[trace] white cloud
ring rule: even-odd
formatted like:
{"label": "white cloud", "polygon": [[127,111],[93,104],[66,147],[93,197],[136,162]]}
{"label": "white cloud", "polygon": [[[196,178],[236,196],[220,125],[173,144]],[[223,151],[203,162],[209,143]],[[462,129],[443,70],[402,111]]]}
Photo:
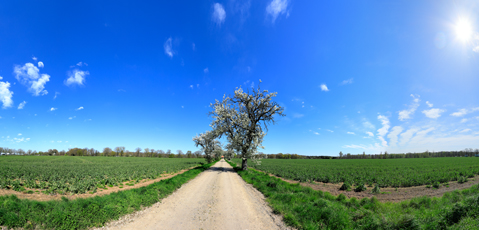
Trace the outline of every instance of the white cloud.
{"label": "white cloud", "polygon": [[78,107],[80,108],[75,109],[76,111],[81,110],[85,109],[84,108],[83,106]]}
{"label": "white cloud", "polygon": [[368,121],[365,121],[362,123],[365,128],[368,129],[373,129],[371,130],[375,129],[375,126]]}
{"label": "white cloud", "polygon": [[70,120],[71,120],[77,117],[75,116],[67,118]]}
{"label": "white cloud", "polygon": [[170,38],[172,37],[168,38],[164,44],[164,48],[165,54],[166,54],[171,58],[173,57],[174,53],[174,51],[172,49],[172,38]]}
{"label": "white cloud", "polygon": [[53,107],[49,110],[52,111],[54,111],[58,109]]}
{"label": "white cloud", "polygon": [[327,129],[326,131],[331,132],[331,133],[335,131]]}
{"label": "white cloud", "polygon": [[32,59],[35,61],[37,61],[37,57],[33,56]]}
{"label": "white cloud", "polygon": [[426,103],[429,107],[433,107],[433,104],[428,101],[426,101]]}
{"label": "white cloud", "polygon": [[348,130],[347,134],[355,135],[355,133],[353,132],[349,132]]}
{"label": "white cloud", "polygon": [[479,53],[479,46],[477,46],[473,48],[473,51]]}
{"label": "white cloud", "polygon": [[293,114],[293,118],[302,118],[304,115],[303,114],[295,113]]}
{"label": "white cloud", "polygon": [[289,13],[287,12],[288,0],[272,0],[268,5],[266,8],[266,12],[271,18],[273,23],[274,23],[278,16],[282,14],[286,14],[286,16],[289,16]]}
{"label": "white cloud", "polygon": [[57,97],[57,95],[61,94],[59,92],[55,92],[54,98],[52,99],[56,99]]}
{"label": "white cloud", "polygon": [[203,71],[205,72],[203,73],[209,73],[209,69],[207,68],[206,67]]}
{"label": "white cloud", "polygon": [[325,84],[321,84],[320,87],[322,91],[327,91],[325,92],[329,91],[329,90]]}
{"label": "white cloud", "polygon": [[349,78],[351,79],[343,80],[341,83],[341,85],[352,84],[353,82],[353,78]]}
{"label": "white cloud", "polygon": [[314,132],[315,135],[321,135],[317,132]]}
{"label": "white cloud", "polygon": [[188,86],[192,89],[194,88],[193,85]]}
{"label": "white cloud", "polygon": [[212,19],[216,24],[220,25],[223,23],[224,23],[226,17],[226,13],[223,6],[219,3],[214,3],[213,6],[214,12],[213,10]]}
{"label": "white cloud", "polygon": [[411,119],[411,117],[410,116],[415,112],[419,105],[419,97],[418,95],[416,96],[412,94],[409,96],[413,97],[413,102],[409,107],[409,109],[400,111],[398,119],[401,121],[405,120],[406,119]]}
{"label": "white cloud", "polygon": [[427,110],[422,111],[422,113],[424,113],[426,117],[430,118],[435,119],[439,118],[441,115],[441,113],[445,112],[445,110],[434,108],[433,109]]}
{"label": "white cloud", "polygon": [[398,136],[403,130],[404,129],[400,126],[396,126],[392,128],[390,133],[389,133],[387,137],[388,137],[390,142],[390,146],[393,147],[397,145],[398,140]]}
{"label": "white cloud", "polygon": [[27,102],[25,101],[24,101],[20,103],[18,107],[18,109],[23,109]]}
{"label": "white cloud", "polygon": [[29,87],[28,91],[32,93],[35,96],[45,95],[48,94],[48,90],[44,90],[45,84],[49,81],[50,77],[48,74],[39,74],[39,69],[31,63],[27,63],[21,67],[17,65],[14,67],[14,71],[16,79],[21,83]]}
{"label": "white cloud", "polygon": [[81,67],[83,64],[82,62],[78,62],[76,65]]}
{"label": "white cloud", "polygon": [[473,131],[470,129],[463,129],[465,130],[461,130],[460,133],[463,133]]}
{"label": "white cloud", "polygon": [[387,147],[387,142],[384,138],[385,135],[387,134],[390,127],[390,123],[388,118],[382,115],[379,115],[378,118],[381,122],[383,126],[379,129],[377,130],[378,134],[377,135],[379,140],[381,141],[382,145],[382,146]]}
{"label": "white cloud", "polygon": [[462,118],[460,122],[463,123],[467,122],[469,120],[465,118],[463,118],[463,120]]}
{"label": "white cloud", "polygon": [[[13,104],[12,95],[13,97],[13,92],[9,90],[10,84],[9,82],[4,82],[0,81],[0,94],[0,99],[3,105],[2,107],[4,108],[4,109],[12,106]],[[4,79],[1,77],[0,77],[0,80]]]}
{"label": "white cloud", "polygon": [[25,142],[29,141],[31,139],[29,138],[25,138],[21,137],[23,138],[13,138],[13,141],[18,143]]}
{"label": "white cloud", "polygon": [[22,134],[23,133],[18,133],[18,136],[21,136]]}
{"label": "white cloud", "polygon": [[43,68],[44,67],[44,63],[40,61],[40,62],[37,63],[37,64],[39,68]]}
{"label": "white cloud", "polygon": [[88,71],[83,71],[76,69],[71,72],[68,73],[69,78],[65,80],[64,84],[68,86],[75,85],[75,84],[80,85],[84,85],[85,77],[90,74],[89,73]]}
{"label": "white cloud", "polygon": [[475,107],[477,108],[467,109],[461,109],[457,112],[455,112],[449,115],[453,116],[460,117],[465,115],[479,110],[479,107]]}
{"label": "white cloud", "polygon": [[366,132],[366,133],[369,137],[373,137],[375,135],[371,132]]}
{"label": "white cloud", "polygon": [[400,145],[404,145],[408,143],[410,141],[414,134],[418,132],[420,130],[416,128],[412,128],[408,130],[400,135],[401,141],[400,140]]}

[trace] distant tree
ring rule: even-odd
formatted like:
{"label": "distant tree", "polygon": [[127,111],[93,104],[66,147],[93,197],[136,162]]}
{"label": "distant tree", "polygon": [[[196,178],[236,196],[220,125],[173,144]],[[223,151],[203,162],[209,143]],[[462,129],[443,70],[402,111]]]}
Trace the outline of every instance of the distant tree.
{"label": "distant tree", "polygon": [[202,151],[198,150],[199,151],[195,151],[194,154],[195,157],[198,158],[202,157]]}
{"label": "distant tree", "polygon": [[340,151],[339,156],[341,159],[343,156],[343,155],[342,151]]}
{"label": "distant tree", "polygon": [[177,153],[176,158],[183,158],[184,154],[182,151],[183,150],[177,150]]}
{"label": "distant tree", "polygon": [[106,147],[104,148],[102,154],[103,152],[103,156],[109,156],[112,151],[112,149],[108,147]]}
{"label": "distant tree", "polygon": [[162,150],[158,150],[158,156],[159,158],[166,157],[166,155],[164,151]]}
{"label": "distant tree", "polygon": [[213,162],[213,161],[215,157],[213,151],[217,149],[221,149],[221,145],[214,135],[214,133],[210,131],[207,132],[203,133],[202,133],[194,137],[193,140],[195,144],[196,147],[201,146],[202,150],[205,154],[205,158],[208,164],[209,163]]}
{"label": "distant tree", "polygon": [[149,148],[145,148],[144,151],[145,157],[150,157],[150,149]]}
{"label": "distant tree", "polygon": [[259,84],[257,89],[252,88],[252,93],[244,92],[241,87],[236,89],[233,97],[228,97],[224,96],[221,102],[216,99],[215,103],[210,105],[214,109],[209,114],[214,118],[210,126],[213,127],[214,137],[221,137],[225,135],[228,141],[235,150],[242,155],[242,169],[247,170],[247,159],[254,159],[258,148],[262,148],[261,144],[266,133],[263,128],[268,131],[267,125],[270,123],[275,124],[274,115],[285,116],[283,113],[284,109],[276,102],[271,100],[276,96],[276,92],[270,93],[266,90],[261,91]]}
{"label": "distant tree", "polygon": [[193,158],[193,154],[189,149],[186,154],[186,158]]}
{"label": "distant tree", "polygon": [[140,155],[140,153],[142,149],[138,147],[137,149],[136,147],[136,156],[139,157]]}

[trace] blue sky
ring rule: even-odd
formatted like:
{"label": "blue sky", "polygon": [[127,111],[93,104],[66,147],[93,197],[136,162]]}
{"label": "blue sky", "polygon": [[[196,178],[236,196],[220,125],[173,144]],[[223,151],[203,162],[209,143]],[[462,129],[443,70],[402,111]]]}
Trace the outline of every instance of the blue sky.
{"label": "blue sky", "polygon": [[226,1],[154,1],[143,3],[131,1],[7,1],[0,5],[0,146],[28,150],[66,149],[74,147],[97,148],[123,146],[132,151],[136,148],[196,150],[191,137],[210,129],[209,104],[227,94],[233,94],[235,88],[256,86],[261,78],[261,87],[278,93],[276,100],[285,107],[286,116],[271,127],[263,143],[265,153],[295,153],[307,155],[336,155],[341,151],[348,153],[408,152],[454,150],[479,147],[479,3],[475,1],[314,1],[280,0],[249,1],[230,0]]}

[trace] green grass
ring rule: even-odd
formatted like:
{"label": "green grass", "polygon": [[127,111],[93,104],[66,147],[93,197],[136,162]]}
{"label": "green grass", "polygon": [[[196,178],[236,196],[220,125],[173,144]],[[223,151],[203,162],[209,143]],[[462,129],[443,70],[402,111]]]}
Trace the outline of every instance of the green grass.
{"label": "green grass", "polygon": [[90,191],[94,191],[98,188],[111,187],[124,182],[158,178],[163,173],[171,173],[199,165],[205,160],[201,158],[175,158],[171,159],[167,158],[107,157],[81,157],[59,156],[2,156],[0,159],[0,189],[11,189],[17,191],[21,191],[25,188],[46,190],[48,194],[68,194],[66,193],[79,194],[86,193]]}
{"label": "green grass", "polygon": [[[344,195],[334,196],[326,192],[316,191],[308,187],[304,187],[298,184],[291,184],[253,169],[243,171],[236,167],[237,172],[246,182],[251,184],[263,194],[275,213],[282,215],[286,224],[301,229],[477,229],[479,222],[479,186],[475,185],[468,189],[447,193],[441,198],[420,197],[398,203],[381,203],[374,197],[370,199],[366,198],[359,200],[355,198],[348,199]],[[236,164],[229,162],[234,168]]]}
{"label": "green grass", "polygon": [[213,163],[200,166],[168,179],[154,183],[145,187],[118,192],[103,196],[96,196],[91,198],[70,200],[64,198],[60,201],[52,201],[44,202],[22,199],[18,199],[15,195],[5,196],[0,196],[0,226],[5,226],[10,228],[39,229],[83,229],[102,226],[109,221],[117,219],[122,216],[152,205],[170,194],[182,185],[210,167]]}
{"label": "green grass", "polygon": [[[467,178],[471,178],[479,174],[479,157],[451,157],[447,158],[417,158],[395,159],[343,159],[339,160],[319,159],[262,159],[258,166],[249,161],[251,167],[266,172],[288,179],[304,182],[315,181],[327,183],[337,183],[348,182],[352,185],[361,185],[359,184],[372,185],[377,184],[381,187],[407,187],[425,185],[432,185],[437,182],[441,184],[450,181],[458,181],[462,183],[466,182]],[[236,164],[240,163],[241,159],[232,159]]]}

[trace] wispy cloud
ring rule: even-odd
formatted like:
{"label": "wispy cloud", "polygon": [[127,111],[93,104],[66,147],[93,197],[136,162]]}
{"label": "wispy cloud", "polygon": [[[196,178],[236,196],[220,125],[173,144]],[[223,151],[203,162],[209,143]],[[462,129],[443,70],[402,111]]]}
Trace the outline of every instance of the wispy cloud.
{"label": "wispy cloud", "polygon": [[348,130],[347,134],[354,135],[356,134],[353,132],[349,132]]}
{"label": "wispy cloud", "polygon": [[58,109],[53,107],[49,110],[52,111],[54,111]]}
{"label": "wispy cloud", "polygon": [[329,90],[326,85],[327,84],[321,84],[320,87],[322,91],[327,91],[325,92],[329,91]]}
{"label": "wispy cloud", "polygon": [[23,66],[18,65],[14,66],[14,73],[17,80],[22,84],[30,88],[27,90],[35,96],[45,95],[48,94],[48,90],[44,90],[45,84],[49,81],[50,77],[48,74],[39,74],[39,70],[36,66],[31,63],[27,63]]}
{"label": "wispy cloud", "polygon": [[302,118],[304,115],[305,114],[293,113],[293,118]]}
{"label": "wispy cloud", "polygon": [[426,103],[428,106],[429,107],[433,107],[433,104],[428,101],[426,101]]}
{"label": "wispy cloud", "polygon": [[[1,101],[3,105],[2,106],[4,109],[12,106],[13,104],[12,95],[13,97],[13,92],[9,90],[10,86],[11,86],[9,82],[6,82],[0,81],[0,101]],[[4,79],[1,76],[0,75],[0,80]]]}
{"label": "wispy cloud", "polygon": [[64,84],[68,86],[79,85],[84,85],[85,77],[89,75],[89,72],[87,71],[83,71],[76,69],[68,73],[68,77],[69,76],[65,81]]}
{"label": "wispy cloud", "polygon": [[209,69],[207,68],[206,68],[202,71],[205,73],[209,73]]}
{"label": "wispy cloud", "polygon": [[212,19],[217,25],[221,26],[222,23],[224,23],[226,17],[226,13],[222,4],[218,3],[214,3],[213,6],[213,10]]}
{"label": "wispy cloud", "polygon": [[85,108],[82,106],[78,107],[80,108],[75,109],[76,111],[83,110]]}
{"label": "wispy cloud", "polygon": [[353,78],[349,78],[351,79],[343,80],[341,83],[341,85],[352,84],[353,82]]}
{"label": "wispy cloud", "polygon": [[458,111],[451,114],[449,115],[453,116],[460,117],[465,115],[479,110],[479,107],[475,107],[477,108],[467,109],[461,109]]}
{"label": "wispy cloud", "polygon": [[409,107],[408,109],[400,111],[398,119],[401,121],[403,121],[407,119],[411,119],[411,115],[414,114],[414,113],[419,106],[419,101],[420,103],[419,96],[419,95],[414,96],[416,95],[411,94],[410,96],[413,98],[413,102]]}
{"label": "wispy cloud", "polygon": [[27,102],[25,101],[24,101],[20,103],[18,107],[18,109],[23,109]]}
{"label": "wispy cloud", "polygon": [[446,111],[441,109],[435,108],[432,109],[428,110],[423,110],[422,113],[424,113],[426,117],[434,119],[440,118],[439,117],[442,115],[440,114]]}
{"label": "wispy cloud", "polygon": [[383,126],[379,129],[377,130],[378,134],[377,133],[378,138],[381,142],[382,146],[387,147],[387,142],[384,138],[385,135],[387,134],[390,127],[390,123],[389,119],[385,116],[381,115],[380,114],[377,118],[380,120]]}
{"label": "wispy cloud", "polygon": [[58,94],[59,95],[61,94],[59,92],[55,92],[54,98],[52,99],[56,99]]}
{"label": "wispy cloud", "polygon": [[171,58],[173,57],[175,52],[173,51],[172,46],[172,39],[171,37],[167,39],[164,44],[164,51],[166,55],[167,55]]}
{"label": "wispy cloud", "polygon": [[37,63],[37,64],[39,68],[43,68],[44,67],[44,63],[40,61],[40,62]]}
{"label": "wispy cloud", "polygon": [[278,17],[279,16],[283,14],[286,14],[287,18],[289,16],[289,12],[287,10],[288,4],[288,0],[272,0],[268,5],[266,8],[266,12],[269,17],[271,17],[272,23],[274,23]]}
{"label": "wispy cloud", "polygon": [[373,133],[368,131],[368,132],[365,133],[370,137],[373,137],[375,135]]}
{"label": "wispy cloud", "polygon": [[403,130],[404,129],[400,126],[394,126],[391,131],[388,135],[390,146],[393,147],[397,145],[398,140],[398,136]]}

